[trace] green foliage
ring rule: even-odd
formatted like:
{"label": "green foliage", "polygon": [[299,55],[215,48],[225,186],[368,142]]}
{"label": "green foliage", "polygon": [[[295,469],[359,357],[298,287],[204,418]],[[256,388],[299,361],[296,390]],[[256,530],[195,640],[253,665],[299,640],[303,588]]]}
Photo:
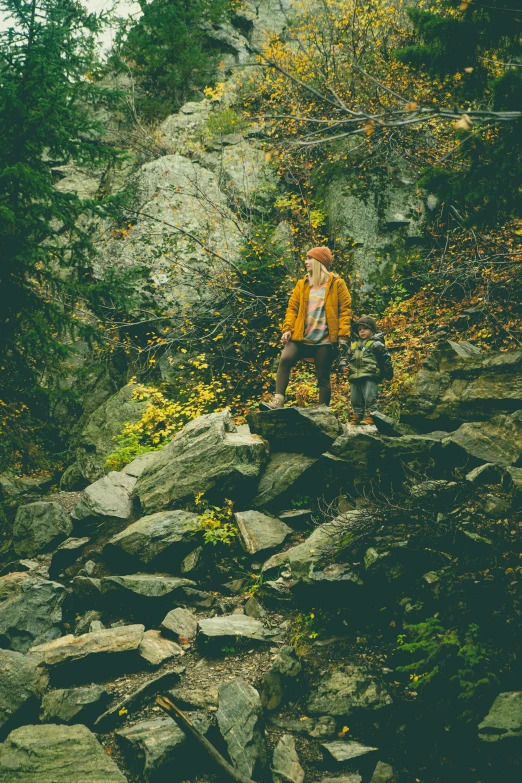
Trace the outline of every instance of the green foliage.
{"label": "green foliage", "polygon": [[122,24],[111,60],[111,66],[125,70],[130,67],[139,82],[143,92],[137,96],[137,110],[146,118],[162,119],[172,112],[184,102],[192,97],[193,93],[212,83],[220,55],[212,46],[203,29],[206,24],[216,24],[226,19],[231,13],[235,4],[233,0],[140,0],[142,15],[137,21]]}
{"label": "green foliage", "polygon": [[[211,544],[215,546],[219,544],[230,546],[237,534],[237,530],[233,521],[233,502],[229,500],[225,500],[223,507],[212,506],[207,508],[199,515],[198,520],[199,529],[205,534],[203,536],[205,544]],[[203,493],[197,493],[195,500],[196,506],[206,505],[203,499]]]}
{"label": "green foliage", "polygon": [[457,699],[465,702],[466,709],[458,715],[458,720],[469,721],[476,718],[477,705],[498,681],[496,674],[491,670],[493,667],[488,650],[481,640],[479,626],[473,623],[463,632],[453,629],[446,629],[438,617],[434,616],[423,622],[405,627],[405,633],[398,636],[397,649],[402,660],[406,658],[407,662],[396,667],[397,672],[409,674],[410,688],[421,693],[429,690],[436,695],[439,701]]}
{"label": "green foliage", "polygon": [[224,135],[241,132],[247,126],[247,122],[243,119],[232,109],[229,108],[211,114],[207,122],[207,128],[211,135],[216,136]]}

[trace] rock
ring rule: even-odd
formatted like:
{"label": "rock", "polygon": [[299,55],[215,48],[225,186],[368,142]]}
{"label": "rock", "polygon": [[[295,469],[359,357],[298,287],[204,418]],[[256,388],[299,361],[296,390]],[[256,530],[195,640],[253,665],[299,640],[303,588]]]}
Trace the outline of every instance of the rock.
{"label": "rock", "polygon": [[423,431],[434,428],[434,424],[446,429],[454,429],[464,422],[472,420],[489,420],[495,413],[508,412],[521,407],[522,393],[522,378],[520,370],[522,363],[522,350],[482,354],[469,344],[447,341],[435,349],[416,377],[412,390],[401,402],[401,421],[417,426]]}
{"label": "rock", "polygon": [[187,639],[192,639],[196,636],[197,628],[197,621],[191,612],[183,608],[176,608],[168,613],[163,620],[161,624],[161,629],[167,633],[172,635],[176,638],[180,636]]}
{"label": "rock", "polygon": [[394,768],[390,765],[379,760],[375,769],[372,777],[370,783],[393,783],[396,779]]}
{"label": "rock", "polygon": [[522,457],[522,411],[518,411],[510,415],[500,414],[487,421],[477,422],[467,422],[449,436],[450,442],[459,446],[470,456],[482,462],[493,463],[502,467],[513,465],[517,466]]}
{"label": "rock", "polygon": [[238,526],[240,542],[244,550],[248,553],[253,555],[263,550],[272,549],[277,547],[283,543],[287,537],[293,533],[292,529],[278,519],[254,510],[250,511],[236,512],[235,519]]}
{"label": "rock", "polygon": [[186,576],[198,571],[202,564],[203,548],[200,546],[191,551],[182,561],[180,567],[180,572]]}
{"label": "rock", "polygon": [[175,657],[184,655],[183,649],[176,643],[162,636],[161,632],[156,630],[149,630],[144,633],[139,649],[139,653],[143,659],[153,666],[158,666],[168,659]]}
{"label": "rock", "polygon": [[197,590],[190,587],[182,587],[181,591],[184,597],[181,603],[192,606],[196,606],[205,609],[213,608],[217,602],[216,596],[204,591]]}
{"label": "rock", "polygon": [[327,450],[339,434],[340,430],[338,419],[329,407],[322,405],[317,407],[303,408],[290,407],[266,412],[258,411],[251,412],[246,416],[251,432],[259,435],[270,443],[270,452],[285,451],[316,456]]}
{"label": "rock", "polygon": [[127,695],[118,703],[101,715],[95,722],[95,727],[98,732],[106,732],[110,731],[117,725],[125,720],[125,716],[130,712],[134,712],[150,697],[154,696],[158,693],[169,689],[175,684],[179,682],[180,676],[186,669],[183,667],[177,667],[176,669],[165,672],[155,677],[147,677],[145,683]]}
{"label": "rock", "polygon": [[272,455],[261,476],[258,486],[256,495],[252,502],[253,508],[260,508],[280,504],[290,496],[293,491],[297,491],[296,485],[300,485],[305,480],[299,481],[301,477],[307,475],[309,471],[317,460],[317,457],[312,457],[297,453],[280,452]]}
{"label": "rock", "polygon": [[229,410],[198,417],[185,426],[168,445],[158,452],[157,459],[142,473],[137,482],[135,492],[143,511],[149,514],[171,507],[193,497],[195,492],[204,492],[211,502],[217,505],[227,498],[243,504],[253,492],[255,482],[267,457],[266,444],[258,436],[238,431],[232,421]]}
{"label": "rock", "polygon": [[79,723],[87,725],[93,722],[101,713],[110,699],[109,693],[100,685],[92,684],[85,687],[66,689],[59,689],[46,693],[42,699],[40,717],[41,723]]}
{"label": "rock", "polygon": [[489,712],[484,719],[479,725],[478,730],[480,739],[485,742],[496,742],[507,739],[522,737],[522,691],[513,691],[499,694],[495,700]]}
{"label": "rock", "polygon": [[329,674],[323,677],[313,691],[309,700],[307,709],[312,714],[323,714],[347,717],[359,711],[373,711],[382,709],[392,703],[392,698],[380,684],[364,668],[351,664],[339,667]]}
{"label": "rock", "polygon": [[262,572],[268,572],[284,565],[289,565],[294,579],[299,578],[307,581],[311,565],[318,562],[328,554],[337,550],[343,541],[352,531],[356,531],[359,525],[366,519],[365,515],[358,511],[353,511],[344,514],[331,521],[318,526],[305,541],[283,552],[273,555],[263,566]]}
{"label": "rock", "polygon": [[334,742],[323,743],[322,746],[325,750],[328,757],[332,759],[339,764],[343,764],[371,753],[377,752],[377,748],[366,746],[358,742],[339,740]]}
{"label": "rock", "polygon": [[186,598],[183,588],[195,586],[194,582],[190,580],[165,574],[148,574],[138,573],[136,574],[104,577],[101,581],[101,592],[107,601],[124,616],[158,622],[173,604],[186,602]]}
{"label": "rock", "polygon": [[498,519],[506,517],[509,513],[511,509],[511,505],[509,501],[502,497],[493,495],[489,495],[483,504],[483,509],[486,516],[491,519]]}
{"label": "rock", "polygon": [[205,642],[225,642],[229,639],[250,639],[258,641],[265,641],[265,628],[261,622],[245,615],[226,615],[200,620],[198,623],[198,640]]}
{"label": "rock", "polygon": [[[115,733],[124,754],[130,763],[133,773],[146,783],[152,783],[160,774],[164,779],[174,775],[188,777],[193,771],[195,760],[194,749],[190,746],[184,733],[170,717],[161,717],[150,720],[140,721],[132,726],[123,728]],[[189,717],[199,731],[204,734],[209,730],[209,719],[204,715],[191,713]]]}
{"label": "rock", "polygon": [[499,484],[502,482],[503,472],[498,466],[492,463],[485,463],[478,466],[465,475],[465,480],[478,486],[490,484]]}
{"label": "rock", "polygon": [[39,660],[36,656],[24,655],[15,651],[0,649],[0,729],[3,737],[12,728],[36,717],[38,701],[48,684],[48,676],[43,667],[39,666]]}
{"label": "rock", "polygon": [[143,517],[112,537],[105,547],[104,554],[114,563],[123,565],[137,563],[142,566],[176,568],[194,544],[194,536],[198,528],[198,515],[190,512],[178,510],[174,511],[164,511]]}
{"label": "rock", "polygon": [[256,619],[260,620],[267,615],[266,610],[262,606],[256,599],[255,597],[251,596],[247,600],[244,605],[244,611],[247,616]]}
{"label": "rock", "polygon": [[51,563],[49,567],[49,573],[52,578],[58,576],[78,559],[87,543],[90,541],[90,537],[83,537],[81,538],[67,538],[55,551],[52,555]]}
{"label": "rock", "polygon": [[259,693],[262,705],[269,710],[274,710],[280,705],[282,701],[289,684],[300,674],[302,667],[300,661],[296,658],[294,648],[286,646],[281,648],[269,671],[264,674],[260,684]]}
{"label": "rock", "polygon": [[316,722],[312,721],[312,725],[309,730],[308,733],[310,737],[322,739],[336,735],[336,720],[331,716],[325,715],[320,717]]}
{"label": "rock", "polygon": [[87,727],[80,724],[71,726],[50,724],[48,725],[28,725],[14,730],[0,747],[0,783],[81,783],[127,783],[125,777],[99,744],[95,736]]}
{"label": "rock", "polygon": [[349,479],[354,477],[368,479],[375,474],[384,453],[384,446],[380,437],[358,431],[340,435],[330,446],[326,456],[333,456],[337,461],[341,461],[340,467],[344,473],[348,472]]}
{"label": "rock", "polygon": [[251,779],[255,774],[257,764],[264,765],[266,758],[266,749],[260,726],[262,715],[262,707],[258,692],[250,685],[243,680],[239,678],[223,684],[219,687],[219,706],[216,715],[219,729],[226,743],[229,756],[233,765],[237,768],[240,773]]}
{"label": "rock", "polygon": [[[0,578],[0,645],[21,652],[27,652],[31,646],[55,639],[62,635],[62,606],[66,593],[65,588],[59,583],[40,579],[27,572],[23,574],[13,574]],[[2,587],[5,591],[5,600],[2,600]]]}
{"label": "rock", "polygon": [[144,400],[134,399],[134,393],[137,387],[133,384],[128,384],[107,400],[90,415],[79,437],[75,453],[75,463],[69,467],[62,478],[61,489],[82,489],[106,474],[105,463],[107,456],[115,450],[115,444],[114,437],[120,434],[125,424],[135,422],[139,420],[149,403]]}
{"label": "rock", "polygon": [[210,708],[217,708],[218,704],[218,687],[209,687],[193,688],[181,686],[171,689],[169,692],[180,706],[185,709],[202,709],[207,710]]}
{"label": "rock", "polygon": [[85,489],[80,500],[74,509],[72,515],[76,528],[86,532],[100,525],[114,520],[125,521],[131,518],[132,512],[131,494],[137,479],[133,477],[119,472],[111,471],[107,475],[95,482]]}
{"label": "rock", "polygon": [[36,554],[52,549],[69,535],[72,529],[72,523],[69,516],[57,502],[37,502],[19,507],[14,521],[13,532],[13,546],[16,553],[22,557],[32,557]]}
{"label": "rock", "polygon": [[157,451],[151,451],[140,455],[122,469],[121,472],[137,479],[145,469],[149,467],[154,461],[157,455]]}
{"label": "rock", "polygon": [[400,424],[392,418],[378,411],[374,411],[372,414],[372,419],[379,432],[384,435],[392,437],[399,437],[403,434],[400,430]]}
{"label": "rock", "polygon": [[294,529],[300,530],[305,527],[307,527],[312,520],[313,516],[313,512],[312,509],[294,509],[286,511],[280,512],[278,516],[280,519]]}
{"label": "rock", "polygon": [[504,487],[511,492],[512,505],[515,510],[522,506],[522,468],[515,468],[509,467],[506,471],[503,480]]}
{"label": "rock", "polygon": [[52,478],[48,476],[20,478],[13,473],[6,473],[0,474],[0,499],[5,504],[10,507],[19,503],[24,498],[29,498],[43,494],[48,491],[52,484]]}
{"label": "rock", "polygon": [[303,783],[304,779],[304,770],[300,764],[298,755],[295,746],[295,740],[291,735],[286,734],[282,736],[274,750],[272,762],[272,776],[274,783]]}
{"label": "rock", "polygon": [[321,779],[320,783],[363,783],[363,779],[359,773],[355,772],[347,773],[342,775],[334,777],[326,777]]}
{"label": "rock", "polygon": [[145,630],[143,625],[137,625],[122,626],[76,636],[70,634],[61,638],[32,648],[31,652],[40,657],[50,671],[52,682],[85,681],[89,679],[107,679],[114,668],[120,675],[127,665],[134,666],[139,662],[139,649]]}

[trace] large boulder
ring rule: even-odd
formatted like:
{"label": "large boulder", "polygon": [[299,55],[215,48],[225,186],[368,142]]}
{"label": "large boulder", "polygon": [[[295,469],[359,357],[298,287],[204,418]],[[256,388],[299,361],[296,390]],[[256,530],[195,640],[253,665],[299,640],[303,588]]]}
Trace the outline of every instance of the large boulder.
{"label": "large boulder", "polygon": [[180,510],[158,512],[141,518],[110,539],[105,548],[104,553],[115,565],[137,564],[140,566],[171,570],[178,567],[183,559],[194,546],[194,536],[198,528],[198,518],[197,514]]}
{"label": "large boulder", "polygon": [[48,676],[37,657],[23,654],[9,650],[0,649],[0,730],[5,736],[4,732],[31,719],[33,711],[36,715],[38,702],[48,683]]}
{"label": "large boulder", "polygon": [[259,436],[238,431],[232,421],[229,410],[199,417],[191,422],[165,447],[158,453],[155,461],[142,473],[137,482],[135,492],[143,511],[148,514],[172,507],[194,497],[195,492],[202,492],[214,503],[220,503],[226,498],[234,500],[240,505],[244,504],[253,493],[255,482],[267,457],[267,446]]}
{"label": "large boulder", "polygon": [[58,583],[33,577],[29,571],[22,574],[14,573],[0,578],[0,645],[21,652],[26,652],[33,646],[60,637],[62,633],[62,606],[66,593],[65,587]]}
{"label": "large boulder", "polygon": [[36,554],[53,548],[67,537],[72,529],[72,523],[69,516],[59,504],[54,502],[35,502],[19,507],[15,519],[13,529],[13,547],[18,556],[31,558]]}
{"label": "large boulder", "polygon": [[328,406],[322,405],[317,407],[303,408],[288,407],[271,411],[253,411],[248,414],[247,419],[251,432],[259,435],[269,442],[271,451],[297,452],[314,456],[326,451],[332,442],[336,439],[340,432],[340,427],[337,417]]}
{"label": "large boulder", "polygon": [[424,432],[437,428],[452,429],[469,420],[487,420],[496,413],[509,412],[522,407],[522,350],[482,354],[476,346],[464,342],[456,343],[448,340],[437,347],[424,363],[416,378],[411,392],[401,403],[401,421],[413,424]]}
{"label": "large boulder", "polygon": [[266,760],[266,749],[264,739],[261,731],[262,707],[258,692],[251,685],[239,678],[221,685],[219,689],[219,704],[216,716],[220,731],[226,743],[229,756],[233,764],[241,774],[250,779],[256,776],[255,770],[258,764],[263,765]]}
{"label": "large boulder", "polygon": [[319,714],[348,717],[358,712],[365,711],[375,711],[392,704],[392,698],[381,684],[363,668],[353,664],[347,664],[336,669],[322,678],[312,693],[307,706],[308,711],[312,714]]}
{"label": "large boulder", "polygon": [[292,529],[284,523],[281,520],[253,510],[241,512],[235,513],[235,519],[238,526],[240,542],[244,550],[249,554],[254,555],[261,551],[266,550],[273,549],[283,544],[286,538],[293,533]]}
{"label": "large boulder", "polygon": [[499,694],[495,700],[489,712],[484,719],[479,725],[478,730],[480,739],[485,742],[498,742],[507,739],[522,738],[522,691],[513,691]]}
{"label": "large boulder", "polygon": [[509,415],[500,414],[487,421],[475,422],[466,422],[457,430],[450,435],[450,442],[460,447],[470,457],[482,463],[493,463],[502,467],[514,465],[519,467],[522,456],[522,410]]}
{"label": "large boulder", "polygon": [[81,783],[126,783],[126,778],[100,744],[93,733],[85,726],[80,724],[72,726],[48,724],[50,725],[28,725],[14,730],[0,747],[0,783]]}
{"label": "large boulder", "polygon": [[143,625],[137,624],[106,629],[77,636],[70,634],[50,642],[32,648],[31,652],[40,657],[50,673],[52,682],[58,684],[67,684],[71,682],[85,682],[91,679],[107,679],[112,671],[117,671],[120,675],[127,666],[134,667],[140,662],[139,651],[145,630]]}
{"label": "large boulder", "polygon": [[126,521],[131,518],[132,512],[131,496],[137,479],[128,474],[112,471],[105,476],[96,481],[84,490],[81,497],[72,514],[75,525],[81,532],[89,531],[103,524]]}
{"label": "large boulder", "polygon": [[61,488],[66,490],[81,489],[95,481],[106,473],[105,465],[106,457],[116,449],[115,437],[120,434],[125,424],[138,421],[149,403],[143,400],[135,399],[134,393],[137,386],[131,383],[122,388],[105,402],[90,415],[79,437],[78,444],[75,451],[75,462],[65,472],[61,481]]}
{"label": "large boulder", "polygon": [[277,506],[281,507],[293,492],[298,492],[301,484],[304,488],[309,471],[317,460],[317,458],[297,453],[277,452],[271,456],[261,476],[257,489],[257,493],[251,504],[253,508],[259,508]]}

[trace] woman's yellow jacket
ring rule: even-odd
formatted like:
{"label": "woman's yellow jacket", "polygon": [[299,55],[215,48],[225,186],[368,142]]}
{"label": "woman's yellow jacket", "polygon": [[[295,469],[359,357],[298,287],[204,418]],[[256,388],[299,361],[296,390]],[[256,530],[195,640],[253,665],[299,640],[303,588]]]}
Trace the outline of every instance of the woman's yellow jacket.
{"label": "woman's yellow jacket", "polygon": [[[344,280],[335,273],[330,273],[329,279],[326,284],[325,295],[325,310],[330,342],[335,343],[341,338],[349,341],[351,333],[351,321],[352,317],[351,296]],[[303,341],[310,287],[307,275],[296,284],[290,298],[285,317],[282,332],[292,331],[292,341]]]}

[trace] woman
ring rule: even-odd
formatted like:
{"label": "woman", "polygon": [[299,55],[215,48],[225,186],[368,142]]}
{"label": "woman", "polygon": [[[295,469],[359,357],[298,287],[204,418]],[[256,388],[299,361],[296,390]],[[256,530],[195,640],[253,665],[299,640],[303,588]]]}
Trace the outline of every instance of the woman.
{"label": "woman", "polygon": [[328,271],[334,257],[329,248],[324,246],[310,249],[307,253],[305,264],[307,274],[297,283],[290,298],[284,321],[281,341],[285,345],[280,360],[276,378],[276,390],[272,401],[260,403],[262,407],[271,410],[283,407],[291,369],[300,358],[313,358],[319,391],[319,404],[329,405],[331,395],[330,382],[331,367],[334,357],[336,343],[348,343],[350,337],[351,315],[351,297],[345,282],[336,274]]}

